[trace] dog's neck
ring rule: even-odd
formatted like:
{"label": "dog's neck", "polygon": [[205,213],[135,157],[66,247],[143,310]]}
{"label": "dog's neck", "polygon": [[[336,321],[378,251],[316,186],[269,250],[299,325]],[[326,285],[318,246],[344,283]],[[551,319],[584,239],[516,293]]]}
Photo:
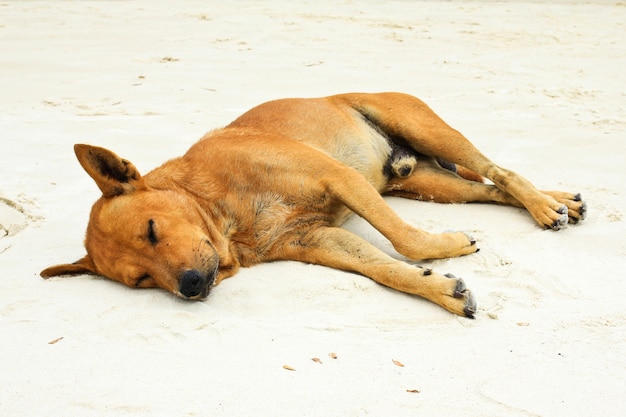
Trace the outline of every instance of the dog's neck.
{"label": "dog's neck", "polygon": [[[263,234],[258,231],[259,225],[258,218],[244,215],[245,211],[254,210],[253,203],[241,196],[250,192],[242,188],[242,182],[215,177],[214,170],[210,169],[208,160],[198,161],[185,155],[167,162],[144,176],[146,186],[156,189],[174,191],[185,196],[189,202],[189,210],[196,210],[203,222],[203,228],[220,256],[220,279],[233,275],[240,266],[249,266],[271,259],[269,243],[275,243],[275,238],[264,243]],[[244,219],[257,220],[248,222]],[[269,232],[270,237],[277,237]],[[261,250],[264,245],[267,250]]]}

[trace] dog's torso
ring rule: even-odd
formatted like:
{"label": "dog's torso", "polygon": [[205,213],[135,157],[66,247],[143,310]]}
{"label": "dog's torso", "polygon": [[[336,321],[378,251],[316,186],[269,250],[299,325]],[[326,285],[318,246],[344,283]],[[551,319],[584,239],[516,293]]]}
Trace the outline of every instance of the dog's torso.
{"label": "dog's torso", "polygon": [[391,177],[385,169],[392,152],[392,145],[388,138],[353,108],[346,106],[337,111],[337,105],[328,103],[326,99],[310,99],[305,102],[308,112],[297,108],[303,104],[301,100],[287,99],[266,103],[249,111],[225,128],[212,131],[191,147],[184,156],[170,161],[145,176],[146,183],[151,187],[167,189],[176,188],[193,196],[227,243],[231,259],[243,266],[280,258],[282,254],[273,251],[283,246],[282,236],[287,235],[290,240],[297,229],[307,230],[316,225],[340,225],[352,212],[329,193],[321,172],[317,172],[320,166],[336,165],[338,169],[355,169],[380,193]]}

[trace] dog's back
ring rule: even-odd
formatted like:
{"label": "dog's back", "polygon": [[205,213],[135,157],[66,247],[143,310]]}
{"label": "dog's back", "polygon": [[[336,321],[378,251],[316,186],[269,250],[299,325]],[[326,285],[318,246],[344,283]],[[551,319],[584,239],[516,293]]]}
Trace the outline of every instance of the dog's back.
{"label": "dog's back", "polygon": [[227,128],[232,127],[262,130],[304,143],[355,169],[369,181],[379,192],[383,190],[388,178],[383,169],[391,157],[392,147],[389,138],[359,112],[344,102],[336,100],[334,96],[325,98],[301,99],[286,99],[271,101],[260,105],[247,112],[231,123]]}

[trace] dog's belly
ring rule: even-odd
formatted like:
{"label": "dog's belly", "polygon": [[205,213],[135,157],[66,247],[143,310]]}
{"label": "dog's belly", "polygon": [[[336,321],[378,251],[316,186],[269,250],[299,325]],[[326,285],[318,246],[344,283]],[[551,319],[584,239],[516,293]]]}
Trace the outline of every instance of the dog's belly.
{"label": "dog's belly", "polygon": [[[388,178],[384,171],[385,166],[390,157],[392,150],[387,137],[382,134],[365,121],[359,113],[354,111],[353,119],[355,123],[338,132],[335,136],[324,141],[319,149],[348,166],[352,167],[362,175],[380,192],[386,185]],[[317,141],[310,145],[318,147]]]}

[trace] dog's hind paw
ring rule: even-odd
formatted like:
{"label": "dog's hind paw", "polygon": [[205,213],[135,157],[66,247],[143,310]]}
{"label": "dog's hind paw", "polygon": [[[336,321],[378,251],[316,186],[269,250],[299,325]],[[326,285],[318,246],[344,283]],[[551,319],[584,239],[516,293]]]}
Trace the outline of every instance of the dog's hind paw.
{"label": "dog's hind paw", "polygon": [[554,230],[559,230],[567,224],[569,219],[568,214],[568,208],[565,206],[561,206],[560,208],[556,210],[556,213],[561,215],[557,218],[558,219],[553,220],[551,224],[546,224],[545,226],[546,228],[550,228]]}
{"label": "dog's hind paw", "polygon": [[555,229],[555,225],[559,228],[568,222],[571,224],[576,224],[585,219],[587,215],[588,205],[583,199],[580,193],[575,194],[566,192],[554,191],[543,191],[543,193],[553,197],[558,203],[562,204],[566,209],[562,214],[566,214],[566,217],[559,218],[559,225],[552,224],[548,227]]}
{"label": "dog's hind paw", "polygon": [[581,194],[577,193],[573,199],[573,203],[574,207],[569,211],[572,213],[569,218],[570,223],[576,224],[580,221],[585,219],[587,214],[587,204],[582,198]]}

